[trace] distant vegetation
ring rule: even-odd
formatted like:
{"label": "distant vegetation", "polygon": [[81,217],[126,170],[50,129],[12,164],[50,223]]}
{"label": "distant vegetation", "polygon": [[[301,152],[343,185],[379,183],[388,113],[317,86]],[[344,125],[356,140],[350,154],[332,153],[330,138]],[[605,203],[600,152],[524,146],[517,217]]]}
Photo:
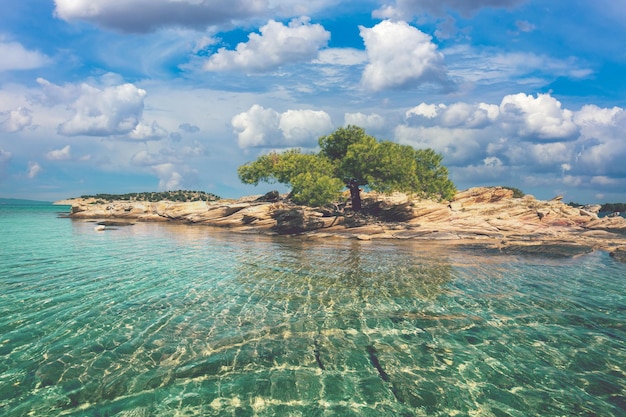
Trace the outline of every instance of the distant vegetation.
{"label": "distant vegetation", "polygon": [[[600,212],[614,213],[615,212],[626,212],[626,203],[603,203],[605,204],[601,204]],[[568,205],[573,207],[580,208],[584,207],[585,205],[573,202],[569,202]]]}
{"label": "distant vegetation", "polygon": [[521,190],[517,188],[513,187],[506,186],[502,186],[502,188],[507,189],[513,191],[513,198],[521,198],[525,196],[525,193]]}
{"label": "distant vegetation", "polygon": [[80,197],[84,199],[93,198],[99,200],[96,202],[129,201],[149,202],[166,201],[188,202],[199,201],[214,201],[219,200],[222,198],[214,194],[200,191],[176,190],[178,191],[149,192],[118,194],[107,194],[83,195]]}
{"label": "distant vegetation", "polygon": [[626,212],[626,203],[606,203],[601,206],[600,212]]}

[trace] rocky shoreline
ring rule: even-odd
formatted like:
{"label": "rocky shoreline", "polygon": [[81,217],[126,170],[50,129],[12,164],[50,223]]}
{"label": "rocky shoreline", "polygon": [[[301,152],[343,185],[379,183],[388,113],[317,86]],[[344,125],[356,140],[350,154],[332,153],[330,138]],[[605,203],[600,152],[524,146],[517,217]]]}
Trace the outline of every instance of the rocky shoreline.
{"label": "rocky shoreline", "polygon": [[304,236],[314,238],[353,238],[362,240],[385,239],[403,239],[426,240],[496,249],[502,252],[560,257],[574,256],[597,250],[605,250],[621,262],[626,262],[626,219],[619,217],[597,217],[599,207],[575,208],[563,203],[559,197],[548,201],[538,200],[531,196],[514,199],[512,190],[499,187],[480,187],[458,192],[452,201],[442,202],[412,198],[404,194],[385,195],[374,193],[363,193],[363,212],[355,213],[341,207],[331,210],[294,205],[276,193],[233,200],[222,200],[207,202],[140,202],[116,201],[104,203],[89,199],[73,199],[59,201],[55,204],[71,205],[69,216],[74,219],[88,219],[104,225],[122,222],[151,221],[173,221],[225,228],[236,232]]}

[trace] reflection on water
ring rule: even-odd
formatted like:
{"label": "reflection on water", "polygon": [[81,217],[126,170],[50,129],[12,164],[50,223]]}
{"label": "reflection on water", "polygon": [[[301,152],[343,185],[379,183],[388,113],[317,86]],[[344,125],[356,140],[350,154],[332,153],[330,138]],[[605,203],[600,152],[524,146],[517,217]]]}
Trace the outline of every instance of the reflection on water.
{"label": "reflection on water", "polygon": [[417,243],[342,241],[316,241],[231,234],[195,226],[142,224],[96,233],[90,223],[57,220],[63,229],[45,248],[27,245],[39,257],[25,256],[23,244],[4,265],[12,273],[0,273],[0,415],[92,415],[385,416],[498,416],[625,415],[625,369],[626,269],[602,253],[559,262],[486,255]]}

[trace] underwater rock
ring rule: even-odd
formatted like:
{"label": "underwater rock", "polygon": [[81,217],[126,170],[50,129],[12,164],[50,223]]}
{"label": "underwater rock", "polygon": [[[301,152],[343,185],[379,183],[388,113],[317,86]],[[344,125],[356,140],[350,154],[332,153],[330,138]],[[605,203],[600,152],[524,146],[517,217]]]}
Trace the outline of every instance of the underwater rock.
{"label": "underwater rock", "polygon": [[617,260],[618,261],[624,263],[626,263],[626,246],[622,246],[617,248],[610,252],[610,256]]}
{"label": "underwater rock", "polygon": [[564,258],[573,257],[586,254],[593,252],[593,248],[588,246],[583,245],[560,243],[544,243],[540,244],[513,244],[505,246],[501,249],[502,253],[513,255],[518,255],[549,258]]}

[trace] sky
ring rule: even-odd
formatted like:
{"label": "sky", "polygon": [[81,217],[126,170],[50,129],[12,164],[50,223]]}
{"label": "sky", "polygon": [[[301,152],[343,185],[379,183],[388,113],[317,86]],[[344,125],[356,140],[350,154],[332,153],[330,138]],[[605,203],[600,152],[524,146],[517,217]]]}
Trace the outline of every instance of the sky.
{"label": "sky", "polygon": [[583,203],[626,202],[626,0],[229,0],[0,0],[0,197],[51,201],[88,194],[200,189],[228,199],[280,189],[275,184],[243,185],[237,177],[237,167],[269,152],[297,148],[316,153],[318,138],[346,125],[357,125],[376,138],[438,151],[458,190],[481,186],[509,186],[544,200],[562,195],[564,201]]}

